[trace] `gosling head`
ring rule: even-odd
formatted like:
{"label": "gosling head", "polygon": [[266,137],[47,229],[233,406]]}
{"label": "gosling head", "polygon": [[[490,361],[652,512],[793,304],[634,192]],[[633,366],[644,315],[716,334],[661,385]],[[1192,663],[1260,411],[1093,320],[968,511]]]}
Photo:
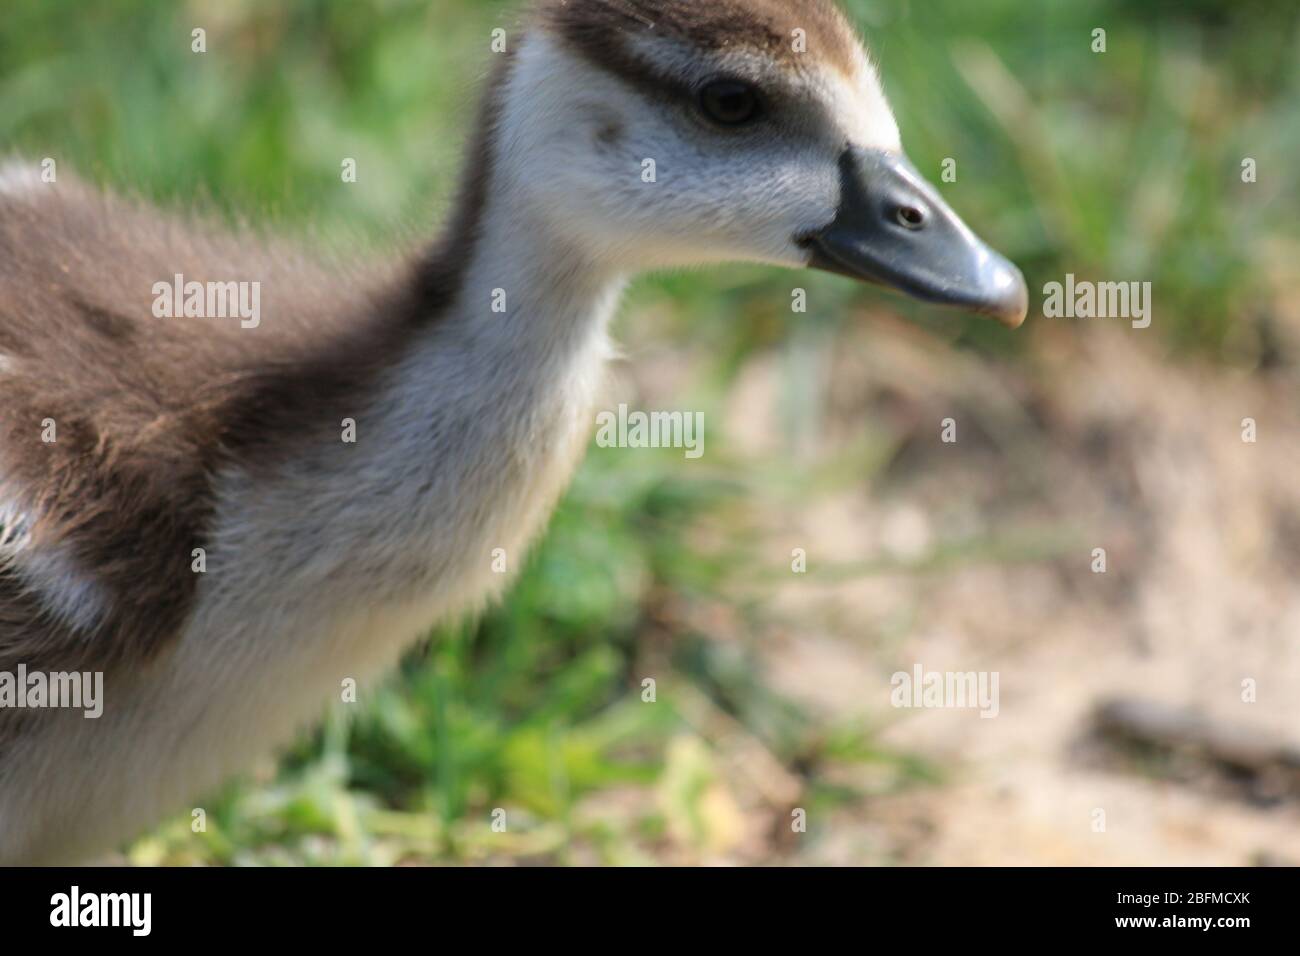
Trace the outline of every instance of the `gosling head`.
{"label": "gosling head", "polygon": [[522,203],[598,260],[628,272],[734,260],[823,269],[897,289],[923,300],[991,315],[1013,328],[1025,318],[1028,293],[1020,270],[976,237],[907,159],[879,77],[853,29],[830,0],[539,0],[535,27],[518,51],[500,118],[498,148],[530,170],[510,183],[513,203]]}

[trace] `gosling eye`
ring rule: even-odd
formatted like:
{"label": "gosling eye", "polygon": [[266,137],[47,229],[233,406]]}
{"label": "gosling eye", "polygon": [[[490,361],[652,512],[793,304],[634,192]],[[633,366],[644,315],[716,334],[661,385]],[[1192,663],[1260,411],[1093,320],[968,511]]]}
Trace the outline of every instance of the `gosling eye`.
{"label": "gosling eye", "polygon": [[721,126],[734,127],[750,123],[759,117],[762,111],[760,99],[757,90],[749,84],[738,80],[724,79],[711,82],[701,89],[700,100],[701,110],[709,120]]}

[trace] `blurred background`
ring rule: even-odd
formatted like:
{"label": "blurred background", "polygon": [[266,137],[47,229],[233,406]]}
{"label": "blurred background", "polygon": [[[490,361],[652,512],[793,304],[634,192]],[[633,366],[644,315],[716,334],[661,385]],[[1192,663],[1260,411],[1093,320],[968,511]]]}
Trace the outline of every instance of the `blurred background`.
{"label": "blurred background", "polygon": [[[122,851],[135,864],[1300,864],[1300,229],[1297,225],[1300,140],[1300,7],[1288,0],[848,0],[877,59],[912,159],[937,184],[944,159],[956,159],[957,180],[939,187],[972,227],[1024,268],[1031,288],[1031,317],[1020,331],[915,305],[834,277],[741,267],[638,281],[615,330],[626,351],[611,405],[705,412],[707,451],[591,449],[570,493],[507,599],[477,623],[435,633],[390,681],[332,709],[284,758],[208,799],[205,833],[184,813]],[[6,0],[0,23],[0,152],[55,158],[62,173],[368,256],[432,229],[450,197],[493,26],[516,27],[519,4],[492,0]],[[1086,280],[1152,282],[1153,324],[1042,318],[1042,287],[1069,273]],[[924,669],[999,672],[1000,711],[893,709],[890,676]],[[358,159],[358,183],[340,183],[341,157]],[[808,289],[808,314],[790,313],[793,286]],[[189,52],[194,27],[207,29],[207,54]],[[957,422],[957,443],[939,440],[944,418]],[[1256,421],[1258,441],[1243,442],[1244,418]],[[1094,548],[1106,549],[1106,573],[1094,573]]]}

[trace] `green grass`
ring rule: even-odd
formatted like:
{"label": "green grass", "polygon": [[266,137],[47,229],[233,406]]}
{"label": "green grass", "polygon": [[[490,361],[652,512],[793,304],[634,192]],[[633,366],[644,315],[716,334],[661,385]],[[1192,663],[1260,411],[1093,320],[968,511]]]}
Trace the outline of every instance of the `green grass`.
{"label": "green grass", "polygon": [[[188,816],[172,821],[131,848],[137,862],[344,863],[518,861],[638,863],[661,858],[666,845],[705,853],[728,824],[712,784],[723,771],[710,727],[720,722],[750,736],[800,780],[806,802],[819,808],[862,798],[825,771],[840,764],[879,764],[891,788],[934,783],[934,768],[875,747],[870,727],[820,727],[761,683],[745,640],[724,650],[663,609],[730,602],[731,584],[771,572],[747,545],[744,521],[728,545],[703,553],[690,540],[702,520],[742,510],[756,484],[787,491],[815,478],[775,459],[764,475],[728,475],[725,436],[711,436],[722,466],[693,469],[677,455],[593,453],[509,598],[478,623],[440,633],[406,660],[399,676],[351,706],[336,703],[322,729],[301,741],[268,778],[235,784],[207,804],[207,831],[193,833]],[[1251,367],[1270,359],[1267,327],[1277,302],[1258,265],[1279,236],[1294,240],[1300,130],[1297,12],[1295,4],[998,0],[849,1],[879,59],[913,161],[936,181],[944,157],[958,159],[958,181],[941,187],[970,222],[1027,270],[1032,288],[1067,273],[1153,281],[1157,293],[1156,331],[1174,348]],[[426,231],[449,190],[492,25],[511,25],[514,4],[485,0],[150,1],[8,0],[0,25],[0,150],[57,159],[61,168],[172,203],[191,204],[366,248],[399,231]],[[663,316],[663,334],[715,358],[682,407],[714,407],[749,356],[832,331],[883,298],[832,277],[808,275],[814,314],[788,314],[789,277],[769,269],[738,268],[652,278],[636,285],[632,308]],[[955,322],[891,297],[887,304],[961,346],[1013,355],[1020,339],[989,324]],[[934,561],[1028,560],[1055,546],[1044,542],[979,542]],[[339,158],[359,160],[358,186],[339,188]],[[789,395],[793,422],[814,400],[796,384]],[[729,607],[742,620],[767,614],[760,600]],[[189,52],[193,27],[208,29],[208,54]],[[1259,183],[1240,182],[1243,156],[1258,160]],[[839,577],[899,570],[855,565],[829,571]],[[1108,30],[1108,53],[1090,52],[1092,28]],[[658,680],[658,701],[641,701],[643,678]],[[507,811],[507,833],[492,831],[493,809]]]}

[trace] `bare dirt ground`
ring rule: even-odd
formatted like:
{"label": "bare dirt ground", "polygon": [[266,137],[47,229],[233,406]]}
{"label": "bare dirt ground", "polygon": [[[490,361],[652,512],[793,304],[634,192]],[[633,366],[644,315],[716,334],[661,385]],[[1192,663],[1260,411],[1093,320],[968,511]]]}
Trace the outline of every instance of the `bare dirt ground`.
{"label": "bare dirt ground", "polygon": [[[807,839],[772,841],[762,850],[740,837],[719,847],[718,860],[815,863],[1240,865],[1300,862],[1300,768],[1281,763],[1259,773],[1198,753],[1129,752],[1097,737],[1092,716],[1101,702],[1119,697],[1188,714],[1240,740],[1300,747],[1300,392],[1293,372],[1249,375],[1164,356],[1155,336],[1119,327],[1033,327],[1028,358],[1009,365],[954,351],[913,326],[885,319],[862,324],[820,347],[826,413],[792,465],[812,470],[869,431],[878,448],[875,471],[823,494],[774,490],[754,507],[774,561],[788,563],[792,547],[808,550],[808,573],[755,587],[770,608],[758,640],[767,681],[824,721],[882,727],[880,743],[927,760],[942,772],[942,783],[898,788],[809,820]],[[735,452],[760,471],[788,453],[779,410],[788,403],[789,364],[770,356],[747,367],[729,400],[725,430]],[[999,672],[999,713],[989,720],[970,709],[896,709],[890,705],[890,675],[919,665],[928,670]],[[634,387],[645,408],[671,407],[680,356],[643,362]],[[728,783],[740,806],[753,804],[753,782],[734,777]],[[1092,571],[1094,547],[1106,549],[1106,573]],[[945,418],[956,423],[957,442],[940,440]],[[1244,418],[1257,422],[1257,442],[1242,439]],[[870,573],[818,573],[868,562]]]}

